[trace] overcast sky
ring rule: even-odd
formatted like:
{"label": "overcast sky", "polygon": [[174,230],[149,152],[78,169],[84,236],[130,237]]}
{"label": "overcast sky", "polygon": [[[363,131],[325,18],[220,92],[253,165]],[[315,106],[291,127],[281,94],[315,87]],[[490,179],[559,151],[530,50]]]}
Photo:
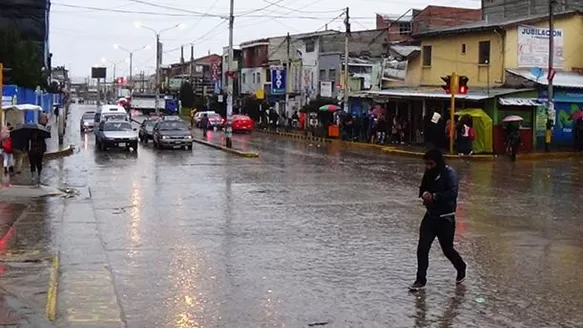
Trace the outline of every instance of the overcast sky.
{"label": "overcast sky", "polygon": [[[136,28],[134,22],[138,21],[153,29],[160,30],[184,23],[185,29],[162,32],[161,37],[165,50],[163,61],[165,65],[179,61],[180,55],[179,46],[185,44],[185,58],[190,56],[189,44],[195,42],[195,58],[209,53],[220,53],[228,43],[228,21],[215,16],[228,16],[229,0],[100,0],[90,1],[68,0],[53,0],[50,21],[50,48],[53,55],[53,66],[64,65],[71,70],[72,76],[83,77],[89,74],[91,66],[100,63],[102,58],[106,59],[110,71],[113,63],[117,63],[117,75],[128,75],[127,52],[114,49],[114,43],[132,50],[148,45],[151,49],[144,49],[134,55],[134,75],[140,71],[153,72],[155,64],[155,35],[152,31]],[[480,8],[480,0],[411,0],[407,1],[389,0],[235,0],[235,18],[234,41],[235,46],[244,41],[265,37],[322,30],[327,22],[329,29],[342,29],[342,18],[334,20],[345,7],[349,6],[353,30],[370,29],[375,28],[375,13],[401,15],[412,7],[422,9],[428,4]]]}

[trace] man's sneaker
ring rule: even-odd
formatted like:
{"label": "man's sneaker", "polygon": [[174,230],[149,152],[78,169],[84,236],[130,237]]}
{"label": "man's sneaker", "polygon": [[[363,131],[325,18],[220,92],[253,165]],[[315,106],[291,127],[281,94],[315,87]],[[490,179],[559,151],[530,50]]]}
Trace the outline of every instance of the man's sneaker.
{"label": "man's sneaker", "polygon": [[425,284],[418,281],[415,281],[409,288],[410,291],[417,291],[421,290],[425,288]]}
{"label": "man's sneaker", "polygon": [[466,275],[466,270],[464,267],[463,271],[458,271],[456,278],[456,284],[461,284],[465,281]]}

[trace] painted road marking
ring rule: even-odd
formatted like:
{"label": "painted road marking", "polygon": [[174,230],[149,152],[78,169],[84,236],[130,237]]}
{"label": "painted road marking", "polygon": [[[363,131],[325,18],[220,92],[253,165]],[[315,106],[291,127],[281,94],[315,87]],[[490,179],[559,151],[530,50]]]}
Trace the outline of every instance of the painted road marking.
{"label": "painted road marking", "polygon": [[70,270],[62,272],[59,287],[59,308],[64,317],[64,321],[71,323],[78,322],[90,323],[97,322],[121,323],[121,311],[116,297],[110,272],[106,268],[90,271]]}
{"label": "painted road marking", "polygon": [[52,322],[54,322],[56,318],[56,310],[58,282],[59,264],[59,259],[58,255],[53,257],[49,282],[49,288],[47,293],[46,312],[46,317]]}

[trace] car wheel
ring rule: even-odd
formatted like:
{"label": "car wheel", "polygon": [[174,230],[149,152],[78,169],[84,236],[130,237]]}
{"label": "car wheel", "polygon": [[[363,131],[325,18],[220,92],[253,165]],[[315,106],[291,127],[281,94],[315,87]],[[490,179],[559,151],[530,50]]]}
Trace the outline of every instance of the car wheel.
{"label": "car wheel", "polygon": [[192,147],[194,146],[191,145],[187,146],[187,148],[188,150],[192,150],[194,148]]}

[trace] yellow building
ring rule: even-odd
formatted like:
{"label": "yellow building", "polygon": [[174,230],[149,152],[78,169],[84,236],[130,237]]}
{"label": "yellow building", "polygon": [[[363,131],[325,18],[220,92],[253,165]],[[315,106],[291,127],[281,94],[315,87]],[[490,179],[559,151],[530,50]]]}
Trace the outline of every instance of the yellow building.
{"label": "yellow building", "polygon": [[[484,21],[468,24],[462,26],[428,32],[417,35],[421,42],[421,53],[419,62],[411,62],[408,72],[409,76],[407,85],[414,86],[424,85],[435,86],[443,84],[441,77],[455,72],[459,75],[466,75],[470,80],[469,84],[474,87],[501,87],[506,81],[505,73],[507,69],[515,69],[524,68],[528,66],[546,68],[548,64],[544,48],[546,40],[542,43],[531,42],[519,40],[519,35],[526,31],[529,27],[548,28],[547,16],[540,16],[527,19],[490,23]],[[555,29],[560,33],[557,39],[556,69],[570,71],[574,68],[583,67],[583,40],[580,36],[583,29],[583,16],[577,12],[570,12],[557,15],[555,21]]]}

